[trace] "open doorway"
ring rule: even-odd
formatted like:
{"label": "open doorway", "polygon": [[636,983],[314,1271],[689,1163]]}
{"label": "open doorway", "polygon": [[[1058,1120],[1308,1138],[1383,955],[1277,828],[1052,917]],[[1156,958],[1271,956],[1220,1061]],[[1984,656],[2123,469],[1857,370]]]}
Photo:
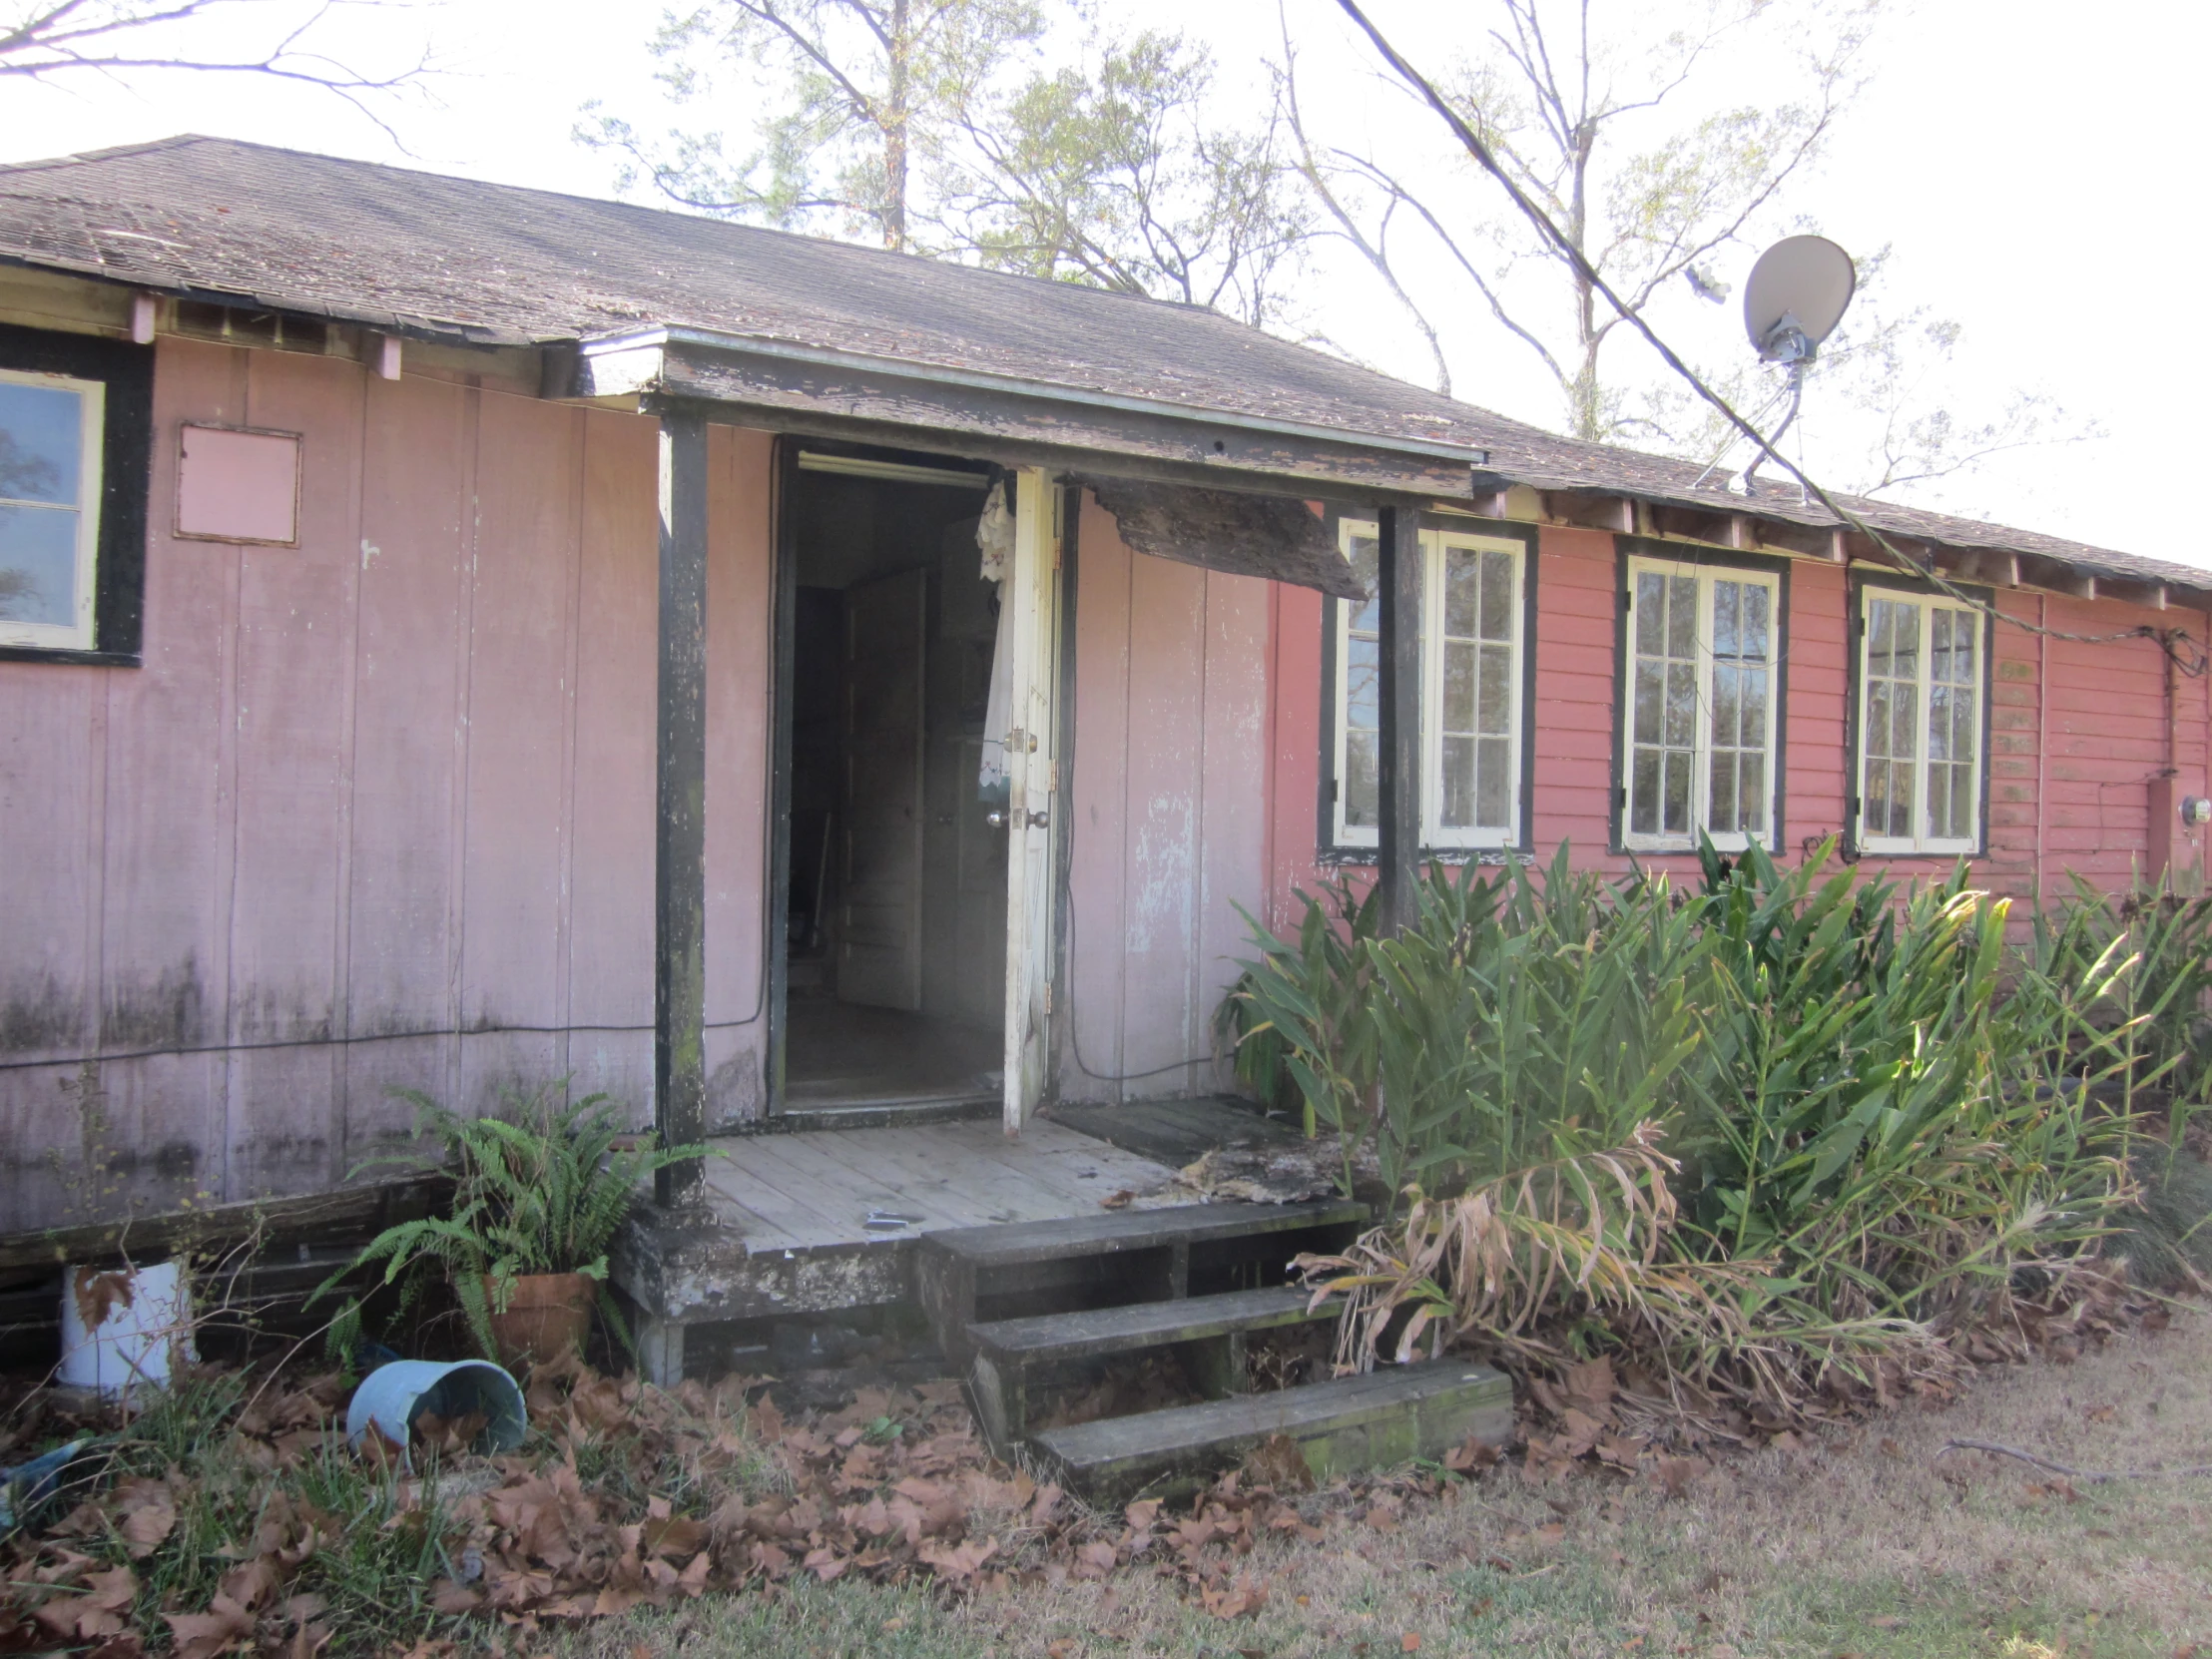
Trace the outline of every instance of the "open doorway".
{"label": "open doorway", "polygon": [[789,496],[794,602],[789,669],[791,748],[783,1111],[848,1120],[853,1111],[994,1108],[1002,1096],[1007,913],[1007,839],[1001,806],[980,789],[1000,584],[983,578],[976,530],[990,479],[983,469],[952,459],[811,446],[802,452]]}

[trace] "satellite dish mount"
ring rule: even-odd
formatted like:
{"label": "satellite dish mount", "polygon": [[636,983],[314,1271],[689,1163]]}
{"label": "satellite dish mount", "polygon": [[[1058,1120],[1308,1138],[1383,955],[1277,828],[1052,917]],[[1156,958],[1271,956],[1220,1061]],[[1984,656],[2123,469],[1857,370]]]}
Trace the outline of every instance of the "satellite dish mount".
{"label": "satellite dish mount", "polygon": [[[1758,259],[1746,283],[1744,302],[1746,330],[1761,360],[1787,367],[1790,409],[1767,442],[1770,450],[1792,426],[1800,410],[1806,368],[1817,358],[1819,347],[1833,332],[1854,294],[1857,271],[1850,257],[1839,245],[1818,236],[1796,236],[1777,243]],[[1736,485],[1747,494],[1767,448],[1753,456]]]}

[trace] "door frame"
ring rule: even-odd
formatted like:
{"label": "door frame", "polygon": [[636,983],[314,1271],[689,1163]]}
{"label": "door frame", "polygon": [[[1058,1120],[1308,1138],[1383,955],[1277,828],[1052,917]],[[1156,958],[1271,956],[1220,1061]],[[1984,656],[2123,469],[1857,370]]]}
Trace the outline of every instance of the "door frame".
{"label": "door frame", "polygon": [[[815,438],[786,431],[776,436],[772,462],[771,531],[773,551],[769,745],[772,761],[768,798],[769,887],[765,916],[765,1043],[762,1061],[764,1091],[763,1122],[781,1118],[788,1110],[788,1081],[792,776],[796,705],[796,647],[799,553],[798,516],[793,506],[802,473],[799,460],[803,450],[927,463],[933,460],[974,463],[979,458],[890,445]],[[1065,873],[1054,869],[1056,922],[1064,915]],[[1062,577],[1061,651],[1065,650],[1065,610],[1072,597]],[[1057,981],[1060,939],[1052,939],[1048,975]],[[1063,666],[1061,691],[1072,693],[1072,663]],[[1047,1047],[1048,1080],[1055,1059]],[[1071,703],[1061,723],[1072,724]],[[1014,947],[1009,919],[1007,948]],[[1056,863],[1064,863],[1064,850],[1056,853]],[[1067,837],[1055,836],[1063,849]],[[1004,468],[1010,479],[1017,469]]]}
{"label": "door frame", "polygon": [[792,772],[795,724],[798,519],[793,505],[800,475],[799,456],[806,439],[787,432],[776,437],[772,471],[774,483],[771,505],[774,551],[771,698],[772,787],[769,793],[770,877],[765,930],[768,936],[766,1052],[764,1056],[764,1121],[781,1117],[786,1110],[791,866]]}

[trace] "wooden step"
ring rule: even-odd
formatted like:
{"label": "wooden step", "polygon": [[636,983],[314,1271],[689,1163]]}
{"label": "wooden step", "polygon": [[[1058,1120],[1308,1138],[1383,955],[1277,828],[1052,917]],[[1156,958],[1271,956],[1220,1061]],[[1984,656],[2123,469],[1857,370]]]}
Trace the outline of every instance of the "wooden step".
{"label": "wooden step", "polygon": [[1094,1358],[1241,1332],[1335,1318],[1342,1303],[1331,1302],[1317,1312],[1309,1312],[1310,1292],[1287,1286],[973,1325],[969,1336],[979,1352],[1001,1360],[1033,1363]]}
{"label": "wooden step", "polygon": [[933,1232],[922,1240],[924,1250],[961,1260],[979,1268],[1107,1254],[1365,1221],[1367,1207],[1350,1200],[1290,1205],[1223,1203],[1122,1210],[1077,1218]]}
{"label": "wooden step", "polygon": [[1312,1312],[1309,1293],[1288,1286],[970,1325],[967,1333],[974,1352],[970,1380],[977,1413],[994,1453],[1005,1458],[1026,1434],[1037,1372],[1042,1368],[1156,1348],[1179,1348],[1194,1382],[1211,1398],[1249,1391],[1246,1335],[1252,1331],[1336,1319],[1340,1303]]}
{"label": "wooden step", "polygon": [[[1273,1281],[1299,1248],[1335,1248],[1368,1218],[1366,1206],[1349,1200],[1290,1205],[1220,1204],[1117,1211],[1061,1220],[931,1232],[919,1239],[915,1267],[918,1298],[948,1359],[963,1368],[973,1354],[967,1330],[978,1320],[978,1296],[1037,1295],[1060,1307],[1105,1301],[1132,1304],[1188,1297],[1193,1248],[1220,1256],[1251,1240],[1247,1254]],[[1269,1239],[1283,1239],[1273,1261]]]}
{"label": "wooden step", "polygon": [[1039,1431],[1028,1441],[1033,1451],[1061,1482],[1095,1503],[1120,1503],[1140,1494],[1163,1495],[1196,1488],[1277,1433],[1298,1442],[1316,1479],[1422,1457],[1436,1457],[1472,1436],[1501,1445],[1514,1427],[1510,1380],[1486,1366],[1435,1360],[1286,1389]]}

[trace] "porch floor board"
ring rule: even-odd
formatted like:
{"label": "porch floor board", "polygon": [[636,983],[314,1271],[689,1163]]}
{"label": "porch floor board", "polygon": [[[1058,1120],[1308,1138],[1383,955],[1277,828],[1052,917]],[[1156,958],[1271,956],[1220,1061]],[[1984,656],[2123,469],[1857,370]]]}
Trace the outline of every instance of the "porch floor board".
{"label": "porch floor board", "polygon": [[[995,1120],[788,1135],[729,1137],[712,1141],[704,1175],[723,1225],[741,1234],[746,1255],[881,1244],[943,1229],[1099,1215],[1100,1201],[1120,1189],[1156,1189],[1174,1174],[1168,1167],[1041,1119],[1009,1142]],[[920,1217],[913,1225],[890,1234],[870,1233],[863,1225],[871,1210]]]}

